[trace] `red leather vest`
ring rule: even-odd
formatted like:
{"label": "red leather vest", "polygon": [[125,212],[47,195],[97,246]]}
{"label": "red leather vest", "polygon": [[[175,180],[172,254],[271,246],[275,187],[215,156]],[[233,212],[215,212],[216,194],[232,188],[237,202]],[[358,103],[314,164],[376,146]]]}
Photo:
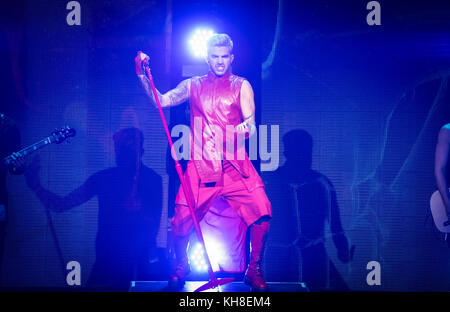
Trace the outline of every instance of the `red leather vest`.
{"label": "red leather vest", "polygon": [[[240,104],[240,92],[242,84],[245,79],[229,73],[219,77],[210,72],[204,76],[191,78],[190,91],[190,107],[191,129],[191,159],[194,163],[202,183],[219,182],[222,176],[222,158],[229,160],[232,165],[240,172],[243,177],[249,177],[249,166],[253,166],[252,165],[245,150],[245,145],[236,146],[236,134],[234,137],[234,153],[227,156],[226,149],[226,136],[227,126],[232,129],[243,121]],[[216,134],[221,131],[222,133],[222,147],[218,146],[221,137]]]}

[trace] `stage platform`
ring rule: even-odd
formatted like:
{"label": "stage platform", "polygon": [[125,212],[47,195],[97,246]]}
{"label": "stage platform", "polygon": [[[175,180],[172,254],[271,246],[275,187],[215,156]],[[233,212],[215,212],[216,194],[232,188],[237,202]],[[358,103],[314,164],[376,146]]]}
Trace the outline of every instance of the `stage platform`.
{"label": "stage platform", "polygon": [[[184,287],[178,290],[169,289],[167,281],[132,281],[129,290],[131,292],[194,292],[194,290],[205,284],[208,281],[186,281]],[[269,292],[308,292],[309,290],[305,283],[290,283],[272,282],[268,282]],[[242,282],[233,282],[219,287],[220,289],[209,289],[207,292],[251,292],[251,288]]]}

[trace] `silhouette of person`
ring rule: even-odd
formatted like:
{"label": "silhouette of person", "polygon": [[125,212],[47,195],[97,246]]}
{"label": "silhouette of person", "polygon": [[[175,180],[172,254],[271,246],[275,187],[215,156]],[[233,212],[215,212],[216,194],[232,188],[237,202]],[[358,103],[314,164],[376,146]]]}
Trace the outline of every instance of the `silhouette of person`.
{"label": "silhouette of person", "polygon": [[162,180],[160,176],[142,163],[143,147],[143,133],[135,127],[118,130],[113,136],[115,152],[116,167],[105,169],[93,174],[79,187],[65,196],[59,196],[42,187],[39,177],[39,161],[34,161],[26,173],[27,184],[36,194],[40,200],[47,208],[60,212],[82,204],[97,195],[98,199],[98,230],[96,240],[96,259],[86,287],[124,290],[128,288],[131,280],[144,280],[157,273],[150,270],[152,266],[154,270],[156,266],[151,264],[157,254],[156,243],[156,238],[160,222],[162,206]]}
{"label": "silhouette of person", "polygon": [[276,209],[274,209],[273,224],[272,244],[290,246],[287,257],[291,259],[283,274],[283,281],[305,282],[310,291],[335,290],[347,290],[346,285],[339,276],[337,271],[327,254],[325,246],[325,222],[329,223],[334,243],[337,248],[339,259],[345,263],[351,260],[352,251],[349,250],[348,242],[342,227],[335,189],[329,179],[319,172],[311,169],[313,141],[311,135],[304,130],[298,129],[289,132],[283,137],[284,151],[286,162],[274,172],[265,173],[265,179],[268,195]]}
{"label": "silhouette of person", "polygon": [[[7,173],[18,175],[23,173],[25,170],[25,165],[23,160],[20,156],[14,157],[13,161],[7,165],[2,163],[0,166],[0,273],[1,271],[4,248],[4,243],[6,234],[8,211],[8,192],[6,182]],[[19,130],[13,120],[7,117],[2,113],[0,113],[0,160],[2,160],[6,157],[14,153],[14,156],[21,147],[21,138]]]}

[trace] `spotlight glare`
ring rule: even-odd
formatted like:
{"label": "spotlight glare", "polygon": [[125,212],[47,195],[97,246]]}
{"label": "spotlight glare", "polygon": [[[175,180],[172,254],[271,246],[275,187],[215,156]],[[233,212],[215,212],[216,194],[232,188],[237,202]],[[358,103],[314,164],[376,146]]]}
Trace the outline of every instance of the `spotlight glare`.
{"label": "spotlight glare", "polygon": [[213,30],[209,29],[197,29],[193,34],[191,38],[188,41],[191,51],[195,57],[199,58],[206,57],[207,53],[207,48],[206,44],[208,39],[216,33]]}
{"label": "spotlight glare", "polygon": [[[205,253],[203,248],[200,243],[192,247],[189,256],[192,267],[195,271],[200,272],[204,272],[208,270],[208,266],[205,257]],[[207,245],[213,271],[219,270],[219,263],[223,261],[226,257],[220,245],[216,242],[208,239],[208,243]]]}

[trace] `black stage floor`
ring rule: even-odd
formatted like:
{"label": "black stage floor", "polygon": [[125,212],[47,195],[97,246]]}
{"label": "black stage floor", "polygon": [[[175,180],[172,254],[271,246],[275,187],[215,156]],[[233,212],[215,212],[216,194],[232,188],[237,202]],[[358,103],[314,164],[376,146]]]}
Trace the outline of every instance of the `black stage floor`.
{"label": "black stage floor", "polygon": [[[186,281],[186,282],[183,288],[176,290],[168,288],[168,284],[167,281],[132,281],[129,290],[131,292],[193,292],[208,281]],[[268,282],[269,292],[307,292],[309,291],[305,283],[290,283],[272,282]],[[220,290],[216,288],[208,290],[207,292],[251,292],[251,288],[242,282],[233,282],[228,284],[220,286]]]}

